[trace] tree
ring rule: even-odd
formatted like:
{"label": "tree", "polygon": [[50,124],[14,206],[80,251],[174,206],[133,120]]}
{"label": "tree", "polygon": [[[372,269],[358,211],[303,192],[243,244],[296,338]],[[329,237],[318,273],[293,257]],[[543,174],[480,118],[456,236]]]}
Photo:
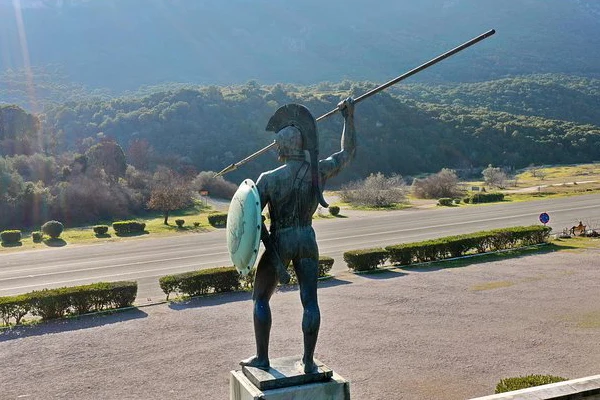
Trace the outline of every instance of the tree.
{"label": "tree", "polygon": [[21,154],[32,154],[40,148],[35,139],[40,128],[40,122],[38,117],[25,111],[21,107],[14,105],[2,105],[0,108],[0,154],[10,155]]}
{"label": "tree", "polygon": [[490,164],[487,168],[483,170],[482,174],[486,185],[491,187],[494,186],[503,189],[505,185],[507,179],[507,175],[502,169],[498,167],[494,167]]}
{"label": "tree", "polygon": [[103,170],[106,174],[113,182],[117,181],[119,177],[124,177],[127,167],[125,155],[121,146],[114,141],[110,140],[107,140],[93,146],[86,152],[88,162],[88,166],[96,170]]}
{"label": "tree", "polygon": [[455,171],[444,167],[440,172],[423,179],[414,179],[412,186],[414,195],[419,198],[432,198],[455,197],[461,194],[461,190],[459,186],[459,181]]}
{"label": "tree", "polygon": [[385,177],[382,173],[378,172],[377,174],[372,174],[362,181],[353,182],[343,187],[340,194],[343,201],[353,204],[371,207],[389,207],[397,204],[406,202],[406,186],[400,175],[393,175],[390,177]]}
{"label": "tree", "polygon": [[215,172],[211,171],[201,171],[192,182],[193,189],[200,191],[208,191],[211,196],[227,199],[231,199],[235,193],[238,187],[234,184],[226,180],[221,176],[215,178]]}
{"label": "tree", "polygon": [[154,182],[147,208],[162,212],[164,217],[164,224],[168,226],[168,218],[171,211],[179,210],[192,205],[192,193],[189,185],[179,176],[172,170],[162,167],[154,175]]}

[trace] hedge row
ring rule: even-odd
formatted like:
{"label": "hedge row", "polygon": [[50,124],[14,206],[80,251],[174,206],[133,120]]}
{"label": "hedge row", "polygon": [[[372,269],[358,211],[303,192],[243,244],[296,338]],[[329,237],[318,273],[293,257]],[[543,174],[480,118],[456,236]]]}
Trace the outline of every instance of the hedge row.
{"label": "hedge row", "polygon": [[241,286],[240,279],[240,275],[234,267],[218,267],[216,268],[206,269],[178,274],[164,276],[159,279],[159,285],[168,298],[171,293],[178,293],[190,296],[196,296],[212,292],[225,292],[239,290]]}
{"label": "hedge row", "polygon": [[128,220],[126,221],[118,221],[113,223],[112,226],[116,233],[117,234],[143,233],[145,231],[146,223],[140,222],[133,220]]}
{"label": "hedge row", "polygon": [[5,230],[0,233],[0,238],[3,244],[15,244],[20,242],[22,237],[21,232],[20,230]]}
{"label": "hedge row", "polygon": [[[318,277],[328,277],[334,263],[334,259],[330,257],[326,256],[320,256],[318,262]],[[253,287],[256,269],[252,269],[250,273],[246,276],[240,278],[243,286],[250,288]],[[296,284],[298,283],[296,275],[295,270],[292,263],[290,263],[287,268],[290,278],[289,284]]]}
{"label": "hedge row", "polygon": [[[184,273],[164,276],[159,279],[159,284],[161,288],[166,295],[168,300],[171,293],[176,293],[191,296],[196,296],[209,293],[213,293],[226,292],[240,290],[242,286],[252,287],[256,269],[253,269],[250,274],[244,277],[240,275],[234,267],[219,267],[217,268],[207,269]],[[331,257],[321,256],[318,265],[319,277],[328,276],[335,260]],[[292,265],[290,264],[288,271],[291,276],[291,283],[297,283],[297,279]]]}
{"label": "hedge row", "polygon": [[468,253],[482,253],[542,243],[548,239],[551,228],[546,226],[534,225],[534,226],[506,228],[447,237],[419,242],[394,245],[383,248],[356,250],[349,251],[344,253],[344,259],[350,269],[357,271],[372,270],[385,263],[389,260],[394,264],[405,265],[416,263],[433,261],[462,256]]}
{"label": "hedge row", "polygon": [[493,192],[491,193],[474,193],[470,196],[464,198],[464,202],[474,204],[482,203],[499,202],[504,200],[504,194],[499,192]]}
{"label": "hedge row", "polygon": [[208,215],[208,222],[209,222],[211,226],[218,227],[225,227],[227,222],[227,213],[213,213]]}
{"label": "hedge row", "polygon": [[7,326],[12,319],[17,325],[28,312],[45,320],[60,318],[67,314],[74,315],[84,314],[93,311],[127,307],[133,305],[137,292],[137,282],[122,281],[120,282],[102,282],[86,285],[53,289],[46,289],[16,296],[0,297],[0,317]]}

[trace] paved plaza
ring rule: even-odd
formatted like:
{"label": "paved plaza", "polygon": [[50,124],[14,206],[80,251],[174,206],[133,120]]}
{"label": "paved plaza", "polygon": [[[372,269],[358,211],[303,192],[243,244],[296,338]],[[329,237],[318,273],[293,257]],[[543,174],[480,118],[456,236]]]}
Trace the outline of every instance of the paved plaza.
{"label": "paved plaza", "polygon": [[[345,273],[319,285],[322,322],[316,357],[350,381],[353,399],[462,399],[491,394],[500,378],[531,374],[549,374],[575,378],[600,374],[600,249],[563,251],[474,264],[460,268],[442,269],[434,267],[361,276]],[[54,322],[0,333],[0,397],[5,399],[228,399],[229,371],[237,368],[237,360],[250,356],[254,348],[250,293],[234,293],[198,299],[182,304],[160,304],[109,315]],[[272,298],[273,326],[271,338],[272,358],[302,354],[301,309],[297,289],[282,289]]]}

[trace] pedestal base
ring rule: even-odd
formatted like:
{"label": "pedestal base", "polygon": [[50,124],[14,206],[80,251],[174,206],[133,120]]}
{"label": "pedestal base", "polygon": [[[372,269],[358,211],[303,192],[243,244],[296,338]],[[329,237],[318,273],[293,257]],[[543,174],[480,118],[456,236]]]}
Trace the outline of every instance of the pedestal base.
{"label": "pedestal base", "polygon": [[286,399],[303,400],[321,399],[326,400],[350,400],[350,383],[316,360],[319,370],[313,374],[305,374],[298,367],[299,357],[288,357],[271,360],[271,368],[268,372],[253,368],[243,367],[243,371],[231,371],[230,380],[230,400],[282,400]]}

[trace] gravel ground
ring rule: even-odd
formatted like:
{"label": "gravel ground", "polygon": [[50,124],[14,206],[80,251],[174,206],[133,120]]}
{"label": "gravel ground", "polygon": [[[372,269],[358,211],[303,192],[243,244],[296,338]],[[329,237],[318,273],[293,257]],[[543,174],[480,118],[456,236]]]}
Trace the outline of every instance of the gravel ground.
{"label": "gravel ground", "polygon": [[[322,324],[316,357],[350,381],[353,399],[462,399],[491,394],[500,378],[536,373],[575,378],[600,374],[600,297],[598,248],[582,251],[565,251],[476,264],[451,270],[435,268],[357,276],[348,273],[322,283],[319,292],[322,315]],[[0,399],[228,399],[229,371],[237,368],[237,361],[250,355],[254,348],[250,295],[245,292],[193,300],[184,304],[161,304],[105,316],[87,317],[0,332]],[[271,357],[278,357],[300,354],[302,350],[300,329],[301,311],[297,289],[279,290],[272,300],[274,322],[271,337]]]}

